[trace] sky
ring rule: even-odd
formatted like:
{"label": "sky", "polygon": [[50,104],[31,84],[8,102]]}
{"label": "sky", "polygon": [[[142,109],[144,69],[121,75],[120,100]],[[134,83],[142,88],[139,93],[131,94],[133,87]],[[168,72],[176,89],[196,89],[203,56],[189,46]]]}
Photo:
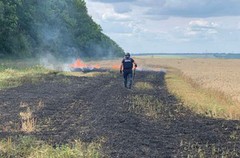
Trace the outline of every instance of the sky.
{"label": "sky", "polygon": [[135,53],[240,53],[240,0],[123,0],[119,1],[115,0],[85,0],[87,5],[89,15],[92,16],[93,20],[101,26],[103,30],[103,32],[119,44],[126,52]]}

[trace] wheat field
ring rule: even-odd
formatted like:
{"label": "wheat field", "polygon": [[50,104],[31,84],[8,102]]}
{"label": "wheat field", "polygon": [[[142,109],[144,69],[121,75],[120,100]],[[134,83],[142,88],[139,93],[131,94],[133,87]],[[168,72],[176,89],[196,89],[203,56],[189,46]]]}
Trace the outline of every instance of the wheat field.
{"label": "wheat field", "polygon": [[142,67],[153,68],[156,70],[162,67],[168,67],[175,68],[179,70],[186,76],[190,78],[195,82],[202,87],[221,92],[230,97],[235,101],[240,102],[240,59],[190,59],[186,58],[180,59],[166,59],[154,57],[150,58],[137,58],[139,63],[143,63]]}

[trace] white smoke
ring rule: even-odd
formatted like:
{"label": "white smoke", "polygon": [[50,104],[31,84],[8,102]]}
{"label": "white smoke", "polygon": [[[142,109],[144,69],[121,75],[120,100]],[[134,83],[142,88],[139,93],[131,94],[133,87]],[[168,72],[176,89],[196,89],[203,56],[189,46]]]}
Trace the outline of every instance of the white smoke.
{"label": "white smoke", "polygon": [[39,64],[44,67],[51,70],[64,71],[71,71],[70,68],[70,64],[72,64],[73,63],[75,59],[73,58],[69,59],[71,58],[64,60],[66,61],[62,61],[58,59],[50,53],[48,53],[43,56],[39,57]]}

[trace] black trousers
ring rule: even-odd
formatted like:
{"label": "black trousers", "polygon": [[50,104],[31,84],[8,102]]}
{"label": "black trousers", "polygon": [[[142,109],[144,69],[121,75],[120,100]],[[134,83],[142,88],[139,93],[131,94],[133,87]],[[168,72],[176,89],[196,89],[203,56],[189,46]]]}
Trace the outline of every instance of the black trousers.
{"label": "black trousers", "polygon": [[123,70],[124,84],[126,88],[128,85],[127,84],[129,79],[129,86],[128,88],[131,88],[132,84],[132,76],[133,72],[132,69],[125,69],[127,70]]}

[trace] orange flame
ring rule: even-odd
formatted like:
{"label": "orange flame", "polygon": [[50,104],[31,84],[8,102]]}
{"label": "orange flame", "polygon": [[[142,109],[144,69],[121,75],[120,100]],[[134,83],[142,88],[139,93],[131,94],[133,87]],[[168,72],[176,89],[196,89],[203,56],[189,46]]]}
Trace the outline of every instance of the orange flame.
{"label": "orange flame", "polygon": [[94,66],[94,68],[99,69],[102,67],[98,64]]}
{"label": "orange flame", "polygon": [[84,68],[95,69],[99,69],[102,67],[98,64],[94,65],[88,65],[83,62],[79,57],[74,63],[69,65],[71,68]]}
{"label": "orange flame", "polygon": [[120,69],[120,65],[116,64],[117,65],[113,65],[112,68],[112,69],[116,70]]}
{"label": "orange flame", "polygon": [[87,67],[87,65],[79,59],[78,59],[74,62],[76,63],[71,64],[70,67],[75,68],[80,68]]}

